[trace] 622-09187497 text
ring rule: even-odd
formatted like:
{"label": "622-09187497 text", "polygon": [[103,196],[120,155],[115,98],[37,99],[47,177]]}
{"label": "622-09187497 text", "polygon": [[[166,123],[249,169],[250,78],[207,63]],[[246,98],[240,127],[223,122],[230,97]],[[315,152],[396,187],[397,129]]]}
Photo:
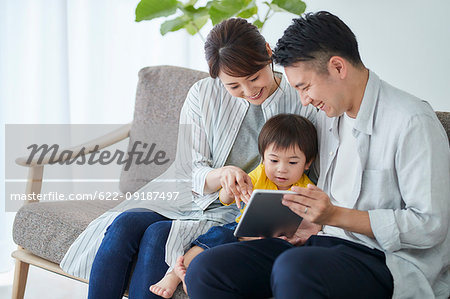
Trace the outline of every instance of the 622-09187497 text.
{"label": "622-09187497 text", "polygon": [[179,194],[179,192],[136,192],[132,193],[128,191],[125,195],[126,200],[176,200]]}

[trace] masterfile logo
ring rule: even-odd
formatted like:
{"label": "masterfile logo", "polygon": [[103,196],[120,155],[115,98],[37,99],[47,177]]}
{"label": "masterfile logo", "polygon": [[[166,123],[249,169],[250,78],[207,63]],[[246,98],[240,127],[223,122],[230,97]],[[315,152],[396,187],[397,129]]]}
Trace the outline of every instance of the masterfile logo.
{"label": "masterfile logo", "polygon": [[[7,124],[5,128],[5,171],[6,211],[16,211],[25,200],[55,201],[70,200],[147,200],[163,199],[169,201],[176,200],[180,192],[174,188],[174,182],[182,183],[186,186],[190,185],[192,168],[192,145],[190,125],[153,124],[144,130],[132,131],[130,125],[81,125],[53,124],[41,125]],[[160,184],[168,185],[159,192],[136,193],[142,186],[166,172],[170,167],[174,177],[164,177]],[[36,192],[28,187],[36,181],[41,188]],[[181,162],[173,164],[178,154]],[[120,138],[110,132],[120,132]]]}

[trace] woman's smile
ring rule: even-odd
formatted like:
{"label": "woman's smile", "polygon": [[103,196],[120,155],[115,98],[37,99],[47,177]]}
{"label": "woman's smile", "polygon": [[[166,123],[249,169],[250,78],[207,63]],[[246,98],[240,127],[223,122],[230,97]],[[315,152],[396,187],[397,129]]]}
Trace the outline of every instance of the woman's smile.
{"label": "woman's smile", "polygon": [[252,96],[246,96],[246,98],[248,98],[250,100],[257,100],[261,97],[263,93],[264,87],[258,92],[258,93]]}

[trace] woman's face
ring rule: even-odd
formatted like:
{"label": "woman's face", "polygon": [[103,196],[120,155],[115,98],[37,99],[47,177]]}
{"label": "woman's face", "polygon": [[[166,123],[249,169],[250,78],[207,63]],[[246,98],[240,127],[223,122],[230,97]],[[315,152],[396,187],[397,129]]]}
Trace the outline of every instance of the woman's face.
{"label": "woman's face", "polygon": [[257,105],[261,105],[277,88],[273,73],[269,64],[256,73],[246,77],[234,77],[226,74],[221,71],[219,74],[220,79],[229,93],[233,96],[243,98],[252,104]]}

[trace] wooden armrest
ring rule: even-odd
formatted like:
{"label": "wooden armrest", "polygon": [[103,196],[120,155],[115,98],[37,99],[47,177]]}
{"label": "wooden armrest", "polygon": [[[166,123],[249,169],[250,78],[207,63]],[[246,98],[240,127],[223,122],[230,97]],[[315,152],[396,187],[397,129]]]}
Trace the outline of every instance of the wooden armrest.
{"label": "wooden armrest", "polygon": [[53,155],[58,158],[51,162],[62,162],[76,158],[68,155],[63,155],[63,158],[60,158],[63,151],[70,151],[74,153],[76,157],[80,157],[91,153],[109,146],[129,137],[129,133],[131,128],[131,122],[105,135],[87,142],[83,144],[76,146],[59,150],[55,156],[53,152],[47,153],[42,161],[38,163],[38,160],[42,157],[36,157],[29,163],[27,163],[29,157],[20,157],[16,159],[15,163],[22,166],[31,167],[42,166],[48,164],[50,164],[50,160]]}

